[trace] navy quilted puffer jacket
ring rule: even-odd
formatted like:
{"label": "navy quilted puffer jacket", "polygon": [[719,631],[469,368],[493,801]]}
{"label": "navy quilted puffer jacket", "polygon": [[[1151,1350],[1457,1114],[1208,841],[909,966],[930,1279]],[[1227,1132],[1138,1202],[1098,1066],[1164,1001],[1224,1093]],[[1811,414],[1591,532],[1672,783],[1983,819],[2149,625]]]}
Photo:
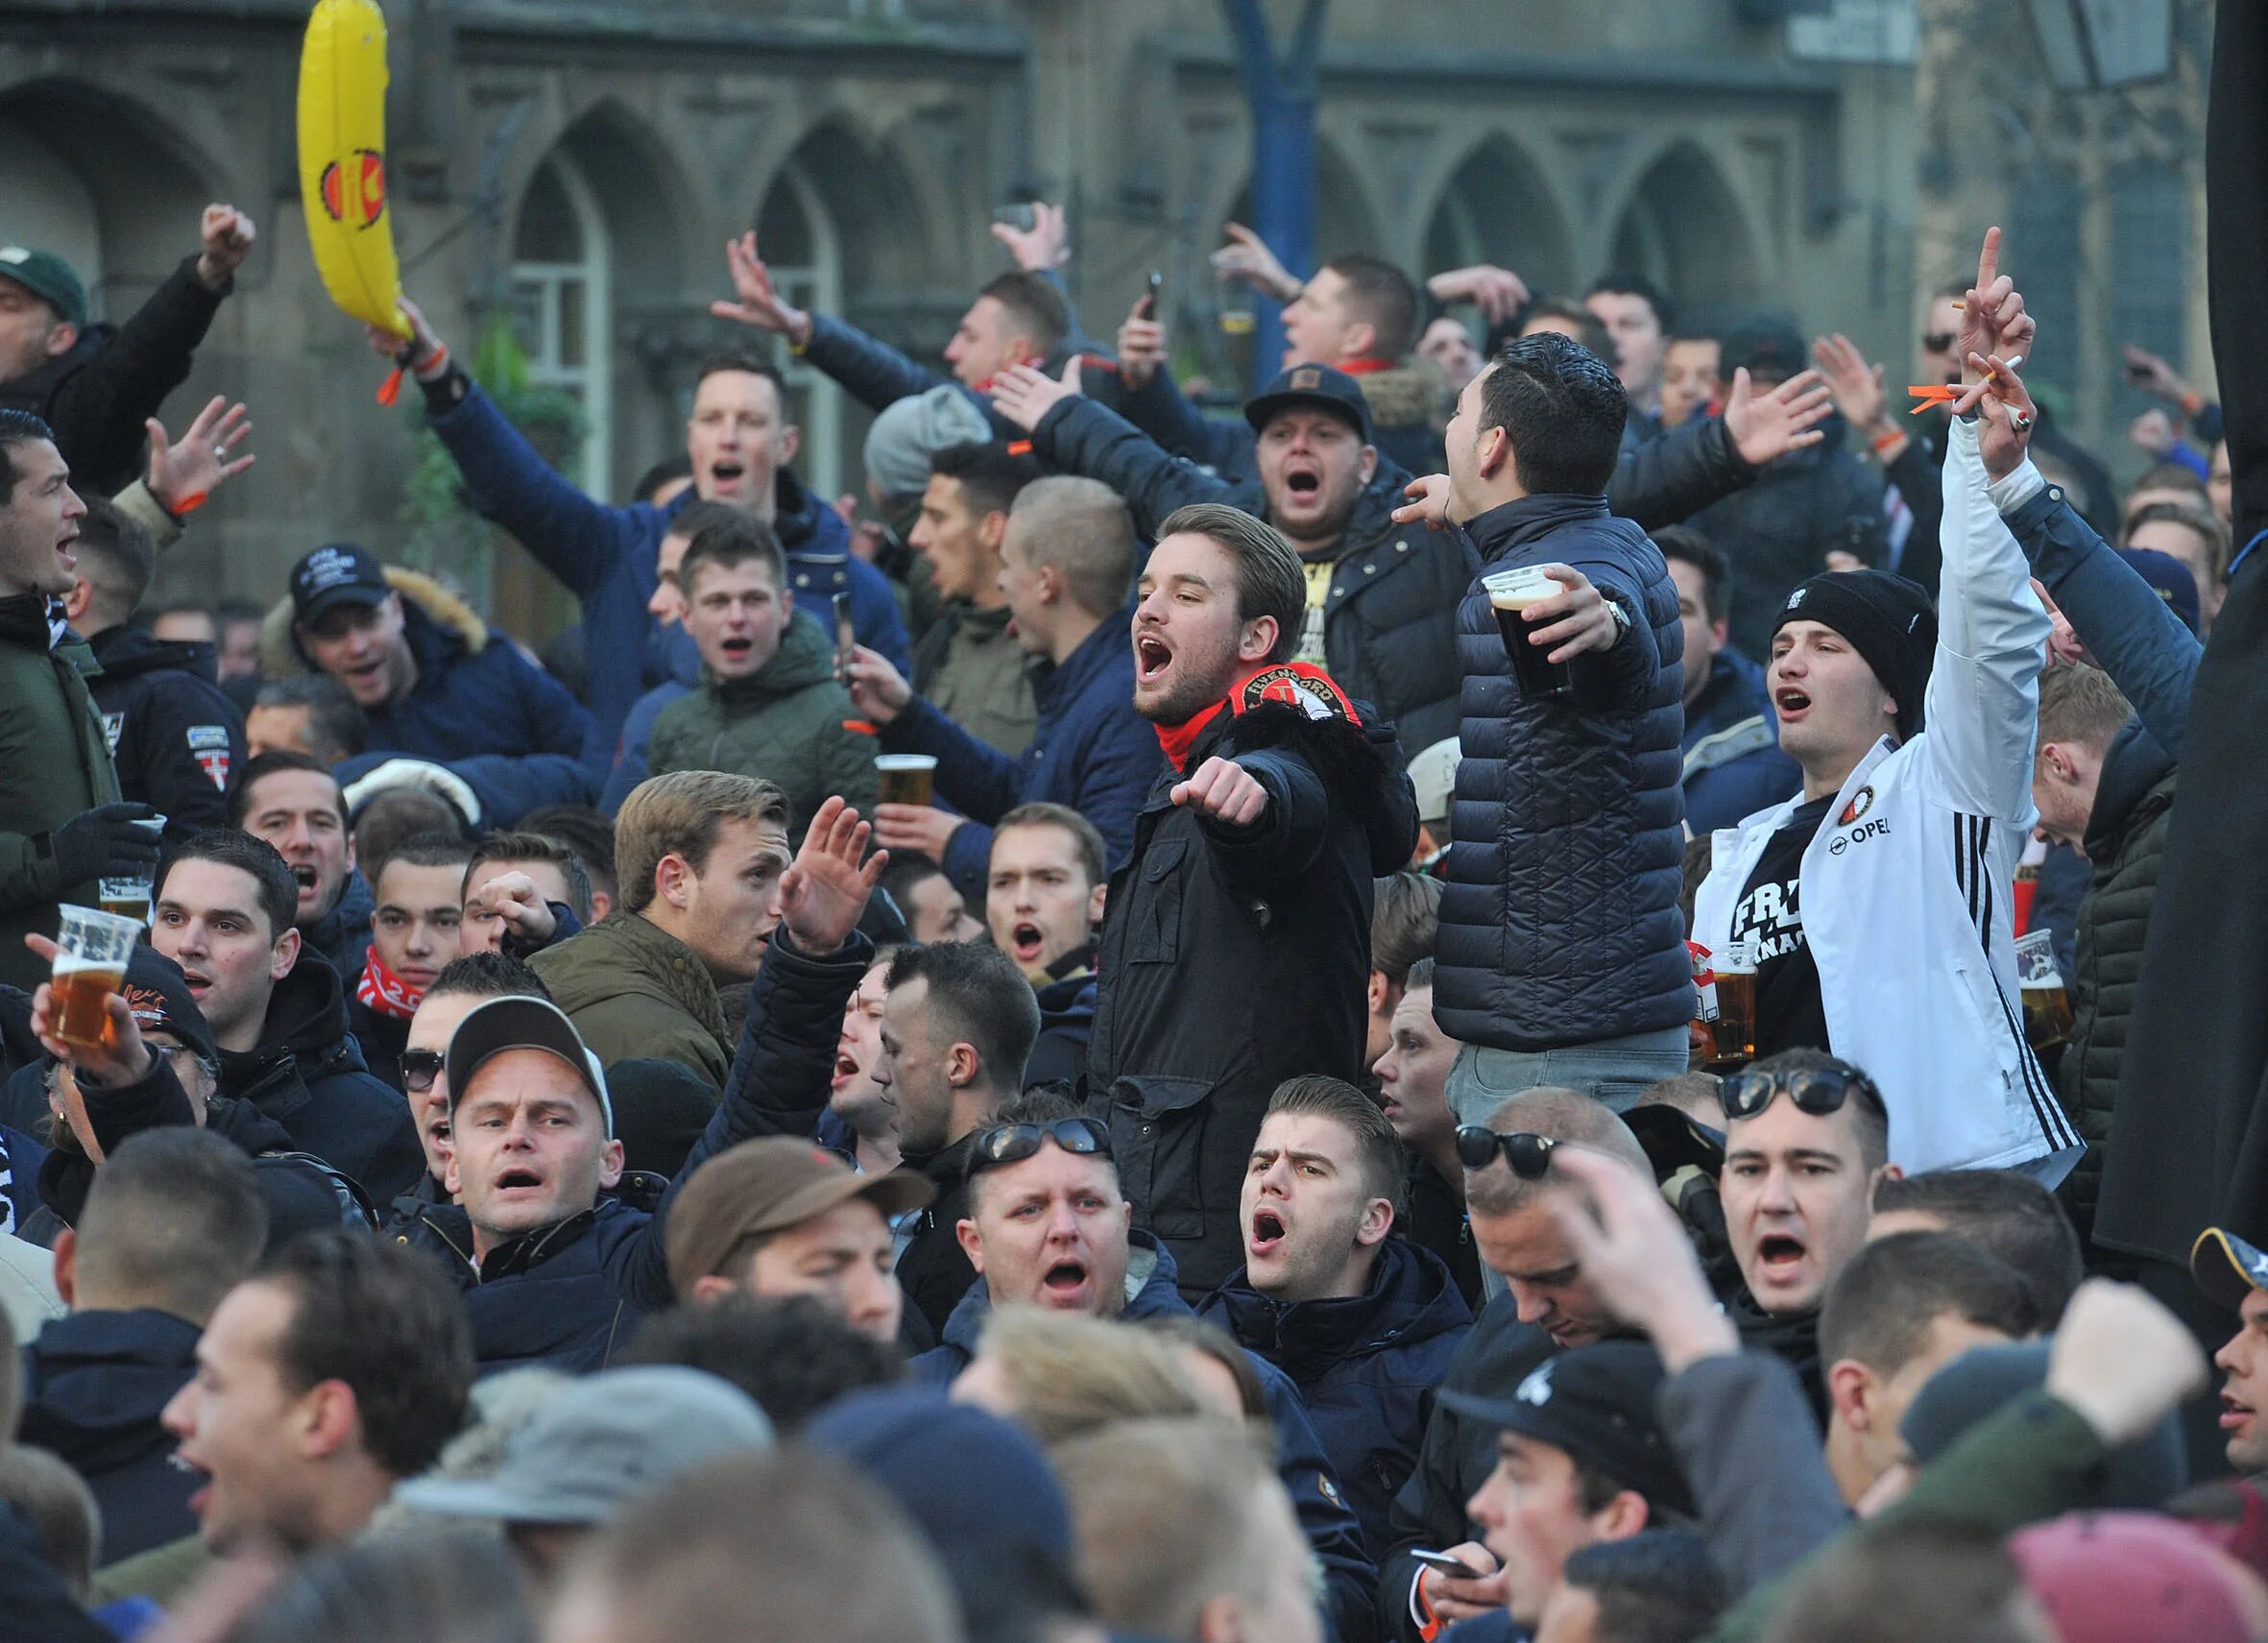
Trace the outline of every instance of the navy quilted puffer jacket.
{"label": "navy quilted puffer jacket", "polygon": [[1488,599],[1476,578],[1459,609],[1462,756],[1452,803],[1452,840],[1436,952],[1436,1016],[1444,1033],[1462,1042],[1529,1052],[1678,1026],[1696,1007],[1678,902],[1683,843],[1680,778],[1682,644],[1675,588],[1661,554],[1635,523],[1611,516],[1602,495],[1540,495],[1505,504],[1470,519],[1464,529],[1486,570],[1560,562],[1577,568],[1633,619],[1613,648],[1575,659],[1573,695],[1531,702],[1520,696]]}

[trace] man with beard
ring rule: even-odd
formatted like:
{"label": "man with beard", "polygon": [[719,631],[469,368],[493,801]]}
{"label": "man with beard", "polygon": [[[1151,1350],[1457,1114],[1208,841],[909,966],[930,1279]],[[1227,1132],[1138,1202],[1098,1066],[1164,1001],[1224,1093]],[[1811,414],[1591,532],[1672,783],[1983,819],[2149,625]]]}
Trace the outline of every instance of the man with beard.
{"label": "man with beard", "polygon": [[1299,560],[1282,535],[1248,514],[1205,503],[1170,515],[1140,581],[1133,633],[1136,708],[1158,726],[1168,761],[1138,816],[1134,850],[1108,893],[1087,1077],[1090,1112],[1109,1124],[1140,1222],[1174,1253],[1185,1285],[1203,1293],[1241,1264],[1243,1240],[1235,1206],[1243,1164],[1270,1093],[1287,1077],[1312,1072],[1361,1078],[1373,882],[1408,861],[1416,834],[1413,795],[1390,732],[1368,724],[1326,673],[1290,660],[1305,598]]}
{"label": "man with beard", "polygon": [[835,511],[803,485],[789,467],[800,446],[800,431],[788,421],[785,386],[770,362],[747,351],[713,354],[698,366],[686,435],[693,486],[664,507],[640,501],[618,509],[594,500],[546,464],[459,365],[413,302],[401,303],[416,332],[407,348],[390,332],[373,329],[372,346],[412,373],[425,395],[427,422],[459,465],[475,509],[509,531],[582,602],[589,679],[584,695],[594,720],[585,755],[596,783],[612,768],[625,718],[640,695],[670,673],[648,606],[657,586],[658,548],[674,514],[694,497],[735,504],[772,528],[787,557],[792,592],[817,608],[837,592],[850,594],[859,639],[905,669],[910,655],[904,623],[885,576],[849,551],[848,528]]}

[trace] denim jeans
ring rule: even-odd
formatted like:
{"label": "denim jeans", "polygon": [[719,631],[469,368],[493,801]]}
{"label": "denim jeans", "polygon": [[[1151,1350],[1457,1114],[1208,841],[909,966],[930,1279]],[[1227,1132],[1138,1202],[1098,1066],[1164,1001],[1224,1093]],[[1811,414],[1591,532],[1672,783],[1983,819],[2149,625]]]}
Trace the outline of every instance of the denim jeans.
{"label": "denim jeans", "polygon": [[1447,1099],[1459,1124],[1483,1124],[1503,1100],[1539,1085],[1562,1086],[1589,1092],[1618,1113],[1629,1109],[1652,1083],[1688,1071],[1689,1032],[1683,1024],[1671,1027],[1537,1051],[1516,1051],[1467,1044],[1460,1048],[1447,1081]]}

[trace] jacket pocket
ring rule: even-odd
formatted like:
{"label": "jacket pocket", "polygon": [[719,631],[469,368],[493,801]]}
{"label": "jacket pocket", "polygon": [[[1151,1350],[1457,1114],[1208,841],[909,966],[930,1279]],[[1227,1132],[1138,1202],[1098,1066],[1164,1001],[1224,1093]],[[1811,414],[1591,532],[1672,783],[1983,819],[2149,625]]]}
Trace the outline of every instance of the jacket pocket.
{"label": "jacket pocket", "polygon": [[1137,1221],[1164,1239],[1187,1240],[1203,1236],[1206,1195],[1203,1177],[1205,1135],[1212,1110],[1212,1079],[1160,1075],[1133,1075],[1117,1079],[1110,1088],[1109,1127],[1122,1191],[1135,1210]]}
{"label": "jacket pocket", "polygon": [[1177,961],[1184,897],[1184,865],[1188,851],[1186,839],[1170,839],[1154,842],[1140,863],[1133,889],[1126,960],[1131,963],[1171,963]]}

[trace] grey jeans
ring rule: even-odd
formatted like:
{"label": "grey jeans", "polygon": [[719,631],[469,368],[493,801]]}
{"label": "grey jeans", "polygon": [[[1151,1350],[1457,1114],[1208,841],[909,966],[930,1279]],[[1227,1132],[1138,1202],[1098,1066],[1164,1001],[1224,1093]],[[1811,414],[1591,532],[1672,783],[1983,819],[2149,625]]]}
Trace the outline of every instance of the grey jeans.
{"label": "grey jeans", "polygon": [[1539,1051],[1516,1051],[1468,1044],[1460,1048],[1447,1081],[1447,1100],[1459,1124],[1484,1124],[1502,1100],[1541,1084],[1585,1090],[1618,1112],[1628,1110],[1653,1082],[1685,1073],[1688,1066],[1689,1028],[1680,1026]]}

